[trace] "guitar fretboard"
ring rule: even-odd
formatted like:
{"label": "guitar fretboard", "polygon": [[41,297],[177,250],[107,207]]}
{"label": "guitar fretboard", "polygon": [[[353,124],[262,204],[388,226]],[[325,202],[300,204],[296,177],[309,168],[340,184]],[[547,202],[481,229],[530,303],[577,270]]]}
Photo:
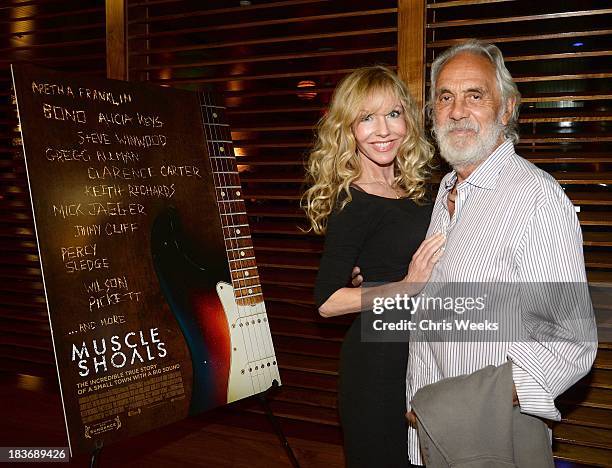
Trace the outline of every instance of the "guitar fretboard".
{"label": "guitar fretboard", "polygon": [[251,235],[236,163],[230,129],[225,118],[225,108],[216,104],[213,100],[212,96],[206,93],[200,93],[200,105],[209,159],[211,163],[212,174],[228,260],[237,305],[253,305],[263,302],[260,281],[256,265]]}

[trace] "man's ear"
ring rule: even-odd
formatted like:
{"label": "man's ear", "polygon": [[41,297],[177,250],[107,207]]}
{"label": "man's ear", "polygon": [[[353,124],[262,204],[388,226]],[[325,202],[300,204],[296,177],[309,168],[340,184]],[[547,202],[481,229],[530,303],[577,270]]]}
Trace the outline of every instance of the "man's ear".
{"label": "man's ear", "polygon": [[510,120],[511,116],[512,116],[513,110],[516,104],[516,99],[515,97],[511,97],[506,100],[504,112],[501,118],[501,122],[503,125],[507,125]]}

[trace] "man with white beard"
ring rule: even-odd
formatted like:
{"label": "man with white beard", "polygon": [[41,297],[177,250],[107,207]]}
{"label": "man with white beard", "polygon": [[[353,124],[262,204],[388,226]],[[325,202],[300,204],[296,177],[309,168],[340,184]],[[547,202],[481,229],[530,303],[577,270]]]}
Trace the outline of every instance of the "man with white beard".
{"label": "man with white beard", "polygon": [[[438,232],[444,232],[447,238],[444,253],[434,269],[430,283],[515,283],[523,295],[516,298],[529,340],[512,339],[480,343],[476,340],[459,342],[430,342],[411,332],[407,376],[408,419],[410,423],[408,446],[411,463],[422,464],[416,428],[417,417],[422,418],[415,403],[416,414],[411,411],[411,401],[419,389],[448,378],[472,374],[490,365],[511,368],[512,391],[508,391],[508,405],[511,411],[551,420],[561,419],[553,400],[588,372],[595,356],[597,341],[593,315],[588,293],[575,303],[554,303],[554,310],[525,292],[525,284],[586,285],[581,229],[572,204],[554,178],[515,153],[520,95],[497,46],[469,40],[446,51],[435,60],[431,69],[431,84],[428,109],[441,156],[455,169],[443,178],[434,206],[428,236]],[[552,457],[549,449],[530,462],[529,466],[552,466]],[[464,431],[473,431],[476,438],[480,425],[465,421]],[[549,446],[546,426],[535,418],[530,418],[540,424],[545,443]],[[554,339],[547,340],[539,332],[545,328]],[[515,454],[524,448],[514,447]]]}

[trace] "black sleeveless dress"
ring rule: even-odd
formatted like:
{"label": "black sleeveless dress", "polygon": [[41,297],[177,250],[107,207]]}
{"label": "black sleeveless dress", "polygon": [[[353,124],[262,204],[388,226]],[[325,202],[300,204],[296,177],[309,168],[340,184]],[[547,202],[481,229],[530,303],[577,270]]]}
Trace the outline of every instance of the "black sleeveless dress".
{"label": "black sleeveless dress", "polygon": [[[339,407],[344,436],[344,444],[347,466],[351,468],[400,468],[410,466],[407,449],[406,406],[405,378],[409,343],[363,342],[361,338],[361,321],[370,319],[371,310],[357,314],[344,339],[340,359]],[[417,205],[409,199],[388,199],[351,188],[352,200],[343,210],[333,213],[329,220],[324,250],[315,286],[315,300],[318,308],[336,291],[349,283],[353,266],[359,266],[366,282],[388,282],[401,280],[405,275],[412,256],[424,238],[429,224],[432,205]]]}

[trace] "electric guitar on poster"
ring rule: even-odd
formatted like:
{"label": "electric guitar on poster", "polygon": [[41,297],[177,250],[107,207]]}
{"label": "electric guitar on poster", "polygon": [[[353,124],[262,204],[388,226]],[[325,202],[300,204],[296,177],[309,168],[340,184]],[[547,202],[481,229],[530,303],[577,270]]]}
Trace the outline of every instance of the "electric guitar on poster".
{"label": "electric guitar on poster", "polygon": [[[169,207],[154,220],[151,235],[151,250],[156,271],[164,296],[180,327],[191,355],[193,368],[193,387],[190,408],[190,415],[264,391],[275,384],[281,384],[252,243],[229,127],[223,119],[224,108],[213,103],[210,95],[200,94],[200,105],[208,152],[227,257],[227,265],[209,265],[190,254],[189,242],[183,237],[180,215],[175,208]],[[220,280],[217,272],[228,266],[232,284]]]}

